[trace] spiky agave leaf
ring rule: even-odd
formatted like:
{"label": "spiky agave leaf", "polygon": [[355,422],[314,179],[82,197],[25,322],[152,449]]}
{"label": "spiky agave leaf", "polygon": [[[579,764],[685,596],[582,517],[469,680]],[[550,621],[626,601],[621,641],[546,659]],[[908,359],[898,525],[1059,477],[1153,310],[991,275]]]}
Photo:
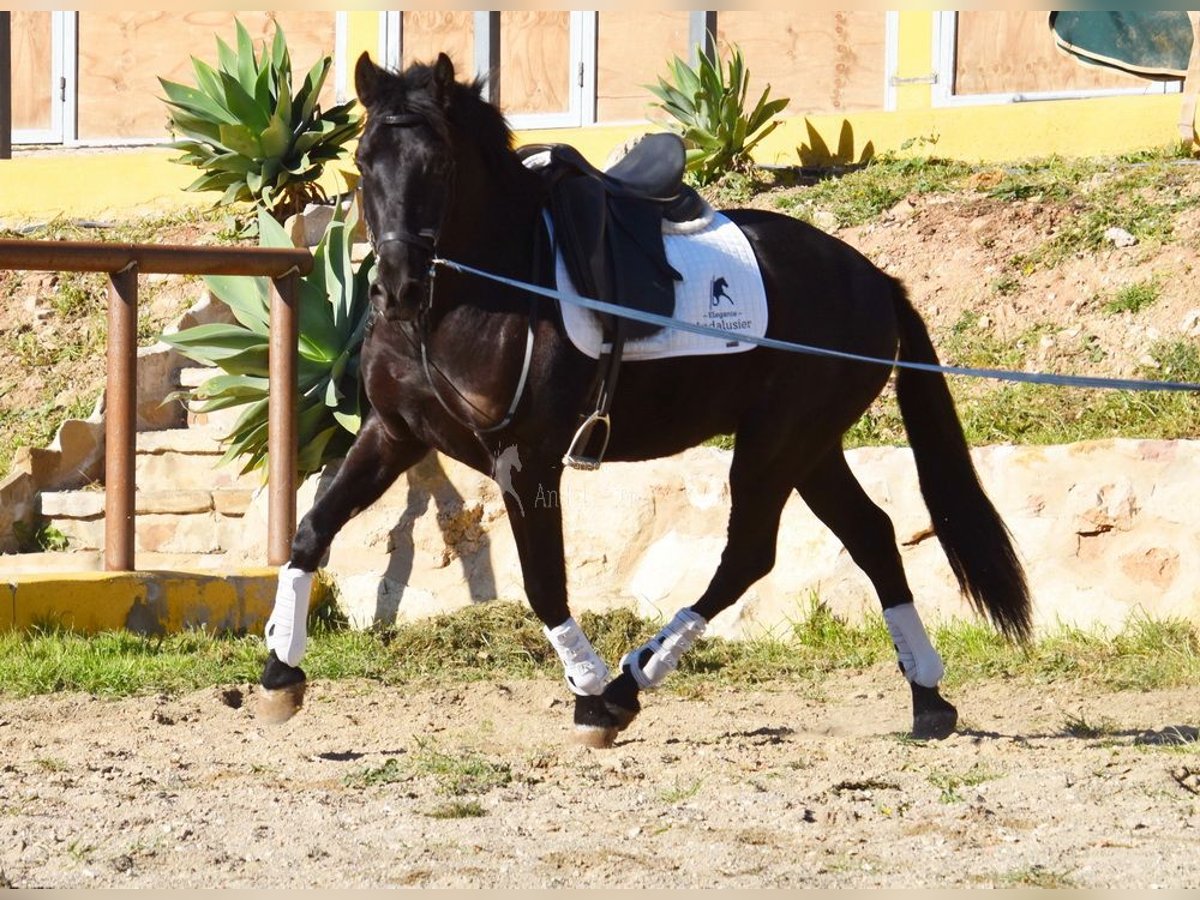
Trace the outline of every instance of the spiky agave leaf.
{"label": "spiky agave leaf", "polygon": [[[350,238],[358,218],[352,207],[347,214],[336,213],[314,251],[314,268],[299,280],[300,334],[298,353],[298,429],[300,436],[299,471],[302,477],[320,470],[328,460],[344,455],[362,421],[359,358],[369,313],[368,293],[374,261],[371,254],[356,268],[350,257]],[[179,392],[200,413],[242,406],[246,407],[224,439],[224,462],[241,461],[243,473],[264,467],[267,460],[269,285],[267,278],[212,276],[205,277],[211,293],[230,307],[238,323],[201,325],[161,338],[193,360],[217,367],[221,372],[189,392]],[[262,209],[259,213],[259,241],[265,247],[291,247],[291,240],[280,224]]]}
{"label": "spiky agave leaf", "polygon": [[668,64],[669,80],[659,76],[657,85],[644,85],[657,100],[653,105],[667,113],[673,121],[667,125],[685,140],[687,167],[701,183],[709,183],[728,171],[748,168],[751,163],[750,151],[780,124],[772,118],[785,108],[789,102],[786,98],[769,101],[769,84],[752,110],[747,110],[747,97],[750,75],[740,48],[733,45],[727,65],[701,54],[695,68],[676,56]]}
{"label": "spiky agave leaf", "polygon": [[[221,192],[218,206],[241,201],[256,202],[281,219],[298,210],[308,198],[323,196],[317,182],[326,163],[340,157],[362,126],[353,100],[323,112],[317,102],[333,61],[326,55],[308,71],[298,92],[293,94],[292,67],[283,32],[276,22],[274,40],[256,56],[253,39],[241,21],[236,19],[236,50],[217,37],[217,66],[192,58],[196,88],[160,79],[174,134],[183,136],[170,145],[184,152],[174,161],[203,169],[205,174],[188,185],[187,190]],[[231,163],[231,156],[244,162]]]}

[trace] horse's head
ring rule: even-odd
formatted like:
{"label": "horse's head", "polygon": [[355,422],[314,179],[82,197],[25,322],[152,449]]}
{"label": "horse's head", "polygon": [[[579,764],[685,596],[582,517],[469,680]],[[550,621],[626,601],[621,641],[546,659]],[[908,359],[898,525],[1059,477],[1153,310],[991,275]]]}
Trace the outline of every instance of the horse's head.
{"label": "horse's head", "polygon": [[457,91],[472,89],[456,83],[452,62],[442,53],[433,66],[414,65],[400,75],[381,69],[364,52],[356,65],[356,90],[368,114],[355,157],[362,177],[364,211],[377,258],[377,278],[372,290],[372,303],[387,319],[412,319],[428,290],[431,266],[446,220],[454,186],[455,169],[448,114]]}

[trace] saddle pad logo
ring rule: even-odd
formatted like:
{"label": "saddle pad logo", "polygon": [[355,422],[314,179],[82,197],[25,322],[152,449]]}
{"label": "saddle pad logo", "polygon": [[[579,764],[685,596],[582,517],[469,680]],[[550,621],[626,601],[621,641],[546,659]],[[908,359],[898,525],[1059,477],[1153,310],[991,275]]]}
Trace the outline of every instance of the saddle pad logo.
{"label": "saddle pad logo", "polygon": [[715,309],[720,305],[722,300],[727,300],[731,306],[736,306],[734,299],[727,293],[728,283],[727,279],[721,276],[717,276],[712,280],[711,287],[711,295],[710,306]]}

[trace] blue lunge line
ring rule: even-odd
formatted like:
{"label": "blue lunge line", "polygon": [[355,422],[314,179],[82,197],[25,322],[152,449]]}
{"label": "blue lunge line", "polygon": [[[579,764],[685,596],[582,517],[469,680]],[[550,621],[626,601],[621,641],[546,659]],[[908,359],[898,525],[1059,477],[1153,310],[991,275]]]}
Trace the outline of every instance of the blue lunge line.
{"label": "blue lunge line", "polygon": [[770,338],[725,331],[652,313],[640,311],[598,300],[501,276],[436,256],[432,263],[461,273],[473,275],[534,294],[569,303],[597,312],[728,341],[744,342],[772,349],[929,372],[1013,382],[1111,390],[1200,392],[1200,384],[1181,382],[1138,380],[1052,374],[999,369],[947,366],[901,360],[890,360]]}

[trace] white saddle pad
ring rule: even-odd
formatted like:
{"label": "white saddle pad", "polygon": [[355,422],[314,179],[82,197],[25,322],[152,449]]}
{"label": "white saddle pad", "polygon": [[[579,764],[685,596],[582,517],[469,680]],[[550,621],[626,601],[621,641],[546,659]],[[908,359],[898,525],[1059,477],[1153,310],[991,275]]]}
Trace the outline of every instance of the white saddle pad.
{"label": "white saddle pad", "polygon": [[[701,231],[689,234],[664,234],[667,261],[684,277],[675,287],[676,305],[674,318],[691,323],[759,337],[765,335],[768,317],[764,286],[757,262],[748,240],[739,228],[725,216],[716,213],[711,223]],[[665,328],[655,334],[626,342],[623,359],[642,360],[692,355],[705,355],[742,352],[754,348],[753,344],[698,335],[670,328]],[[577,348],[591,358],[599,358],[603,342],[602,331],[597,313],[564,301],[560,304],[567,335]],[[557,288],[577,293],[560,252],[556,262]]]}

